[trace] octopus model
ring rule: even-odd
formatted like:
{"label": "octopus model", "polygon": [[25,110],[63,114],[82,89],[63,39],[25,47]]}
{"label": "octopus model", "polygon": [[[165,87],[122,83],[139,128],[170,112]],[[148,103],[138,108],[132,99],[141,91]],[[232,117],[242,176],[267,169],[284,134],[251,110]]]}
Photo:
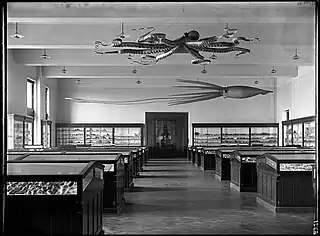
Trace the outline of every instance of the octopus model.
{"label": "octopus model", "polygon": [[[100,41],[95,41],[95,48],[94,52],[98,54],[127,54],[129,55],[128,59],[132,60],[132,62],[138,63],[142,65],[148,65],[155,64],[164,59],[176,53],[190,53],[195,59],[191,61],[191,64],[207,64],[211,63],[211,59],[217,59],[216,53],[224,53],[237,52],[235,56],[236,58],[243,54],[250,53],[249,49],[239,46],[241,41],[247,41],[252,42],[256,40],[260,42],[259,38],[233,37],[238,30],[234,29],[225,28],[225,33],[220,37],[215,36],[200,38],[199,31],[193,30],[184,33],[184,35],[179,38],[172,40],[168,39],[164,33],[151,33],[154,31],[154,27],[136,29],[134,30],[148,29],[148,32],[138,38],[136,42],[132,41],[124,42],[122,37],[115,38],[110,44],[105,44]],[[134,54],[140,54],[141,56],[140,61],[134,60],[132,56]],[[204,52],[211,53],[208,59],[199,53]],[[230,39],[232,42],[227,42],[217,41],[221,39]],[[114,51],[108,50],[102,50],[105,49],[119,49]]]}

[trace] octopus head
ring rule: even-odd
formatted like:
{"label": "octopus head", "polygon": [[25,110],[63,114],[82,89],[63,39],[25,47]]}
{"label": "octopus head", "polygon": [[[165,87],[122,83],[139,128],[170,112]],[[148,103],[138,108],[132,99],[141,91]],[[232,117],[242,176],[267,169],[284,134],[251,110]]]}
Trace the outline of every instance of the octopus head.
{"label": "octopus head", "polygon": [[193,31],[190,31],[184,34],[187,38],[188,36],[188,39],[193,40],[198,40],[200,36],[199,32],[195,30],[191,30]]}

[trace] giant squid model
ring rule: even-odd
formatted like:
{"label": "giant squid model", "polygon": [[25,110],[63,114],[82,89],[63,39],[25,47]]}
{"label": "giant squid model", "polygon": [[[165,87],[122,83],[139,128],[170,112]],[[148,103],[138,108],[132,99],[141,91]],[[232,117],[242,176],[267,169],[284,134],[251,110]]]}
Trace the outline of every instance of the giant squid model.
{"label": "giant squid model", "polygon": [[92,100],[76,98],[72,98],[66,97],[65,99],[75,102],[82,103],[93,103],[115,105],[127,105],[144,104],[160,102],[164,101],[168,101],[168,105],[172,106],[198,102],[202,101],[209,100],[221,97],[226,98],[240,99],[244,99],[259,95],[266,95],[273,92],[273,91],[266,90],[254,87],[248,86],[237,85],[233,86],[228,86],[224,87],[214,84],[206,82],[200,81],[189,80],[181,79],[176,79],[180,82],[195,84],[197,85],[174,86],[172,87],[177,87],[189,89],[200,89],[200,92],[194,93],[173,94],[168,97],[149,98],[133,100],[123,101],[110,101]]}
{"label": "giant squid model", "polygon": [[[183,34],[183,36],[173,40],[168,39],[165,33],[151,33],[156,29],[153,27],[134,29],[137,30],[147,29],[148,31],[137,39],[137,41],[129,41],[125,42],[121,37],[116,38],[111,42],[106,44],[101,41],[95,41],[95,48],[94,52],[98,54],[127,54],[129,55],[128,59],[132,60],[133,62],[145,65],[155,64],[160,61],[176,53],[190,53],[195,59],[190,62],[193,64],[207,64],[211,63],[211,59],[217,59],[216,53],[224,53],[237,52],[235,56],[236,58],[243,54],[250,53],[249,49],[239,46],[241,41],[251,41],[260,40],[258,38],[234,37],[238,29],[231,29],[226,26],[224,34],[218,37],[216,36],[201,38],[199,32],[195,30],[192,30]],[[142,55],[140,61],[134,60],[132,55],[137,54]],[[202,52],[211,53],[211,55],[207,58],[199,53]],[[217,41],[221,39],[230,39],[232,42]],[[105,49],[111,49],[118,49],[113,51],[109,50],[102,50]]]}

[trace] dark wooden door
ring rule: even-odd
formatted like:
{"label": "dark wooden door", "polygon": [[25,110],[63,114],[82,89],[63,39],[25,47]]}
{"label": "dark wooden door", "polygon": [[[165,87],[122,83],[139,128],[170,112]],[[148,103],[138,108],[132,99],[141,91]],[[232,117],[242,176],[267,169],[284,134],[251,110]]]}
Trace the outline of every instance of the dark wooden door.
{"label": "dark wooden door", "polygon": [[149,148],[150,158],[173,157],[186,157],[186,153],[185,148],[188,143],[188,113],[168,112],[146,112],[146,144]]}

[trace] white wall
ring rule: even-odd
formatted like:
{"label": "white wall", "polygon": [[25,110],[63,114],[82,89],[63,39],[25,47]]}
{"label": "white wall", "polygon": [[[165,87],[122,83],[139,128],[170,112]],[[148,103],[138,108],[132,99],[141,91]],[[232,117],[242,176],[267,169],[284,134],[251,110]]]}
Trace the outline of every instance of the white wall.
{"label": "white wall", "polygon": [[7,114],[16,114],[25,115],[27,114],[26,101],[26,82],[28,77],[35,79],[36,75],[36,71],[35,67],[28,67],[21,65],[15,63],[13,56],[13,50],[7,50],[7,107]]}
{"label": "white wall", "polygon": [[[281,122],[285,120],[284,113],[285,109],[289,109],[290,115],[290,119],[302,118],[309,116],[315,116],[316,112],[316,107],[315,102],[316,98],[315,83],[315,66],[300,66],[298,72],[298,77],[294,78],[286,79],[277,79],[277,122],[281,123]],[[282,140],[282,134],[280,131],[280,140]]]}
{"label": "white wall", "polygon": [[[57,108],[57,80],[50,80],[42,77],[42,67],[30,67],[15,63],[13,50],[7,50],[7,82],[8,86],[7,93],[7,114],[16,114],[25,115],[27,114],[26,101],[26,81],[28,77],[32,78],[36,81],[37,93],[38,97],[36,97],[37,102],[35,108],[38,115],[35,121],[35,143],[40,143],[41,137],[41,130],[40,121],[45,118],[44,91],[44,87],[48,86],[50,90],[51,105],[50,108],[50,119],[54,124],[56,120]],[[55,129],[53,123],[52,136],[52,140],[55,141]],[[54,141],[52,144],[54,145]]]}
{"label": "white wall", "polygon": [[[213,100],[184,105],[169,107],[166,102],[149,104],[121,106],[100,104],[93,104],[75,103],[63,98],[70,97],[98,100],[130,100],[155,97],[165,97],[170,94],[178,93],[182,93],[181,90],[174,89],[167,84],[171,84],[180,85],[173,79],[170,81],[143,81],[143,85],[140,86],[135,84],[135,80],[122,81],[122,86],[119,81],[98,79],[82,80],[83,84],[77,85],[75,79],[59,79],[58,85],[59,97],[58,101],[59,107],[57,122],[68,123],[145,123],[145,112],[189,112],[189,138],[190,144],[192,135],[191,131],[191,123],[204,122],[212,123],[235,122],[276,122],[274,94],[262,95],[246,99],[228,99],[218,98]],[[253,86],[269,90],[273,90],[273,80],[265,79],[260,81],[260,84],[254,85],[252,79],[229,79],[210,80],[203,80],[223,86],[232,85],[244,85]],[[192,91],[183,91],[184,93]]]}

